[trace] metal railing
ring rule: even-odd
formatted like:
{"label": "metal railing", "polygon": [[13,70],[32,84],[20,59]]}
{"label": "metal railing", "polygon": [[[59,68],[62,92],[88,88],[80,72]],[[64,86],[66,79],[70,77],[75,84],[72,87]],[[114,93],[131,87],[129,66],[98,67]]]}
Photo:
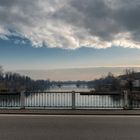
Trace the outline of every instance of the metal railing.
{"label": "metal railing", "polygon": [[25,102],[24,106],[27,108],[71,108],[72,104],[72,93],[70,92],[28,92],[26,93],[25,94]]}
{"label": "metal railing", "polygon": [[20,93],[0,93],[0,108],[20,108],[21,107],[20,102]]}
{"label": "metal railing", "polygon": [[24,109],[125,109],[140,108],[140,100],[139,93],[133,93],[133,94],[126,91],[124,92],[82,92],[78,91],[78,92],[73,91],[71,91],[66,92],[30,92],[10,93],[0,93],[0,107],[1,109],[6,108],[11,109],[15,108]]}

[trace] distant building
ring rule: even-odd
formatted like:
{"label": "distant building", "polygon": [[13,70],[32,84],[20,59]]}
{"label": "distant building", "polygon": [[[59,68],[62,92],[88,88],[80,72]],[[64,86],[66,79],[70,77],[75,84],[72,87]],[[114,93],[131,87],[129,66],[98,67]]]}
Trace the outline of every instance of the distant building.
{"label": "distant building", "polygon": [[135,72],[133,73],[132,73],[128,75],[123,75],[119,76],[120,81],[120,85],[123,87],[128,87],[130,82],[132,82],[132,85],[133,89],[140,90],[140,72]]}
{"label": "distant building", "polygon": [[127,80],[125,80],[121,79],[120,81],[120,85],[123,86],[125,86],[127,84]]}
{"label": "distant building", "polygon": [[133,87],[137,87],[135,88],[140,87],[140,80],[134,80],[133,83]]}

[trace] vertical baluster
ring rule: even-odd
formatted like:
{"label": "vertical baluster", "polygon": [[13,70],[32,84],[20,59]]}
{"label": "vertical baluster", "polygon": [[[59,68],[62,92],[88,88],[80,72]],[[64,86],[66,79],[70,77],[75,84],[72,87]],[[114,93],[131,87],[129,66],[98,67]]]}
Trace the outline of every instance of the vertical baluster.
{"label": "vertical baluster", "polygon": [[92,108],[92,96],[90,96],[90,108]]}
{"label": "vertical baluster", "polygon": [[38,98],[37,96],[38,100],[38,107],[42,106],[40,104],[40,94],[41,93],[37,92]]}
{"label": "vertical baluster", "polygon": [[32,93],[30,93],[30,108],[32,105]]}
{"label": "vertical baluster", "polygon": [[64,107],[64,101],[63,97],[65,93],[62,93],[60,97],[61,99],[61,107]]}
{"label": "vertical baluster", "polygon": [[68,108],[69,105],[69,101],[68,103],[67,97],[69,96],[69,92],[67,95],[66,93],[66,105]]}
{"label": "vertical baluster", "polygon": [[95,109],[97,104],[96,103],[97,98],[96,100],[96,97],[98,96],[94,95],[93,95],[94,107]]}
{"label": "vertical baluster", "polygon": [[49,105],[49,93],[47,93],[47,108]]}
{"label": "vertical baluster", "polygon": [[37,106],[39,107],[40,106],[39,101],[39,93],[37,91]]}
{"label": "vertical baluster", "polygon": [[52,95],[52,107],[54,107],[54,92]]}
{"label": "vertical baluster", "polygon": [[68,98],[69,99],[68,102],[69,102],[69,106],[67,107],[71,107],[72,105],[72,94],[70,92]]}
{"label": "vertical baluster", "polygon": [[31,98],[30,100],[31,96],[30,98],[30,93],[28,93],[28,107],[30,107],[30,102]]}
{"label": "vertical baluster", "polygon": [[76,109],[75,102],[75,91],[72,91],[72,109]]}
{"label": "vertical baluster", "polygon": [[54,93],[50,93],[50,107],[52,107],[52,94]]}
{"label": "vertical baluster", "polygon": [[44,106],[44,102],[43,97],[44,99],[44,95],[45,94],[41,93],[41,106],[42,108]]}
{"label": "vertical baluster", "polygon": [[45,94],[45,108],[47,105],[47,93],[43,93]]}
{"label": "vertical baluster", "polygon": [[100,95],[96,96],[98,97],[98,107],[101,108],[102,103],[102,99]]}
{"label": "vertical baluster", "polygon": [[65,108],[65,94],[66,94],[68,93],[64,93],[63,96],[63,105]]}
{"label": "vertical baluster", "polygon": [[50,107],[50,94],[49,92],[47,96],[48,98],[48,107]]}
{"label": "vertical baluster", "polygon": [[36,107],[36,93],[34,93],[34,107]]}
{"label": "vertical baluster", "polygon": [[84,96],[81,96],[81,102],[79,107],[85,106],[84,105]]}
{"label": "vertical baluster", "polygon": [[111,99],[109,95],[108,98],[108,107],[111,108],[112,108],[111,101]]}
{"label": "vertical baluster", "polygon": [[54,96],[54,107],[59,108],[58,99],[59,101],[59,93],[55,93]]}
{"label": "vertical baluster", "polygon": [[105,94],[104,99],[104,108],[107,108],[106,103],[107,101],[105,100],[108,100],[107,96]]}
{"label": "vertical baluster", "polygon": [[46,93],[46,108],[48,105],[48,93]]}

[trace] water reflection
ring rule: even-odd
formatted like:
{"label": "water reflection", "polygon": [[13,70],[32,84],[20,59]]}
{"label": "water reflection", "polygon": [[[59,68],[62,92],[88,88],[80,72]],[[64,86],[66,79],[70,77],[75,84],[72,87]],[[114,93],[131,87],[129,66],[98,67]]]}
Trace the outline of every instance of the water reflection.
{"label": "water reflection", "polygon": [[[124,103],[123,102],[123,96],[117,95],[106,95],[102,96],[96,95],[82,95],[81,96],[80,91],[88,91],[92,90],[87,88],[88,87],[78,87],[78,88],[74,85],[70,85],[72,86],[64,86],[60,88],[56,87],[54,87],[46,91],[57,92],[75,91],[80,93],[76,93],[75,98],[75,102],[76,108],[118,108],[122,108]],[[25,107],[29,108],[30,107],[35,107],[52,108],[71,108],[72,104],[72,94],[70,93],[25,93]],[[0,95],[0,107],[19,107],[20,105],[20,96],[14,95]],[[133,102],[133,106],[135,107],[139,107],[140,105],[140,100],[134,100]]]}
{"label": "water reflection", "polygon": [[[26,99],[25,103],[26,107],[65,107],[71,107],[72,105],[72,94],[70,93],[31,93],[33,94],[30,93],[26,94]],[[123,105],[123,101],[121,97],[108,96],[108,95],[103,96],[87,95],[80,95],[80,93],[76,93],[75,100],[75,104],[77,108],[121,108]],[[74,85],[70,85],[72,86],[64,86],[60,88],[56,87],[54,87],[46,91],[57,92],[63,92],[74,91],[78,92],[83,91],[88,91],[92,90],[87,88],[88,87],[78,87]]]}

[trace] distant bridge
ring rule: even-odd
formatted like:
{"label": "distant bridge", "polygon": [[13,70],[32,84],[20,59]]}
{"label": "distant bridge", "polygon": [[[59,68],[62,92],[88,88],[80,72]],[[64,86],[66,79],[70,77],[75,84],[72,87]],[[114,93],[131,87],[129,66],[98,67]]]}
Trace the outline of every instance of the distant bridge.
{"label": "distant bridge", "polygon": [[73,81],[69,82],[52,82],[51,85],[53,87],[60,87],[58,88],[69,86],[69,87],[73,86],[78,87],[87,87],[87,82],[80,82],[76,81]]}

